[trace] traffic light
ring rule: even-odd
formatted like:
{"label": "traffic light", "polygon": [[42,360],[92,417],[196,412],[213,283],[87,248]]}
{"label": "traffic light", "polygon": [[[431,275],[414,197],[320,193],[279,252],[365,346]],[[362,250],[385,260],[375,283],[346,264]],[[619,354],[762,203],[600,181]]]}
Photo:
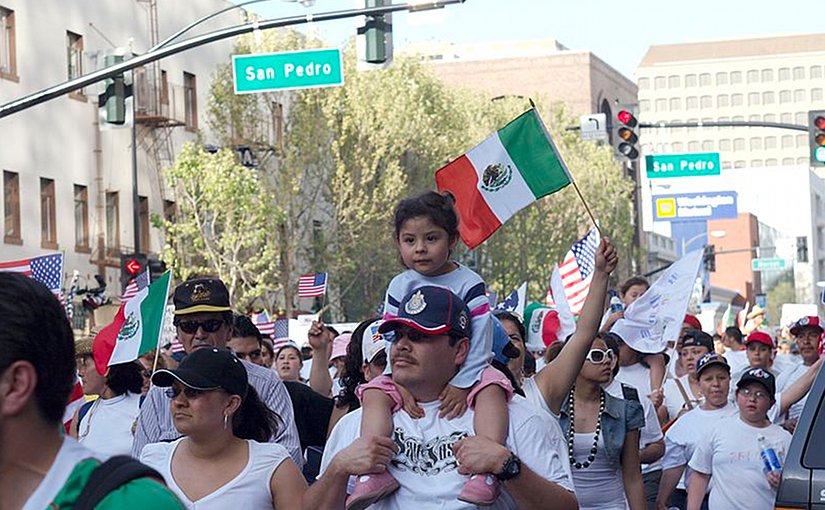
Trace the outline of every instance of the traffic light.
{"label": "traffic light", "polygon": [[[125,104],[126,92],[126,86],[123,73],[111,78],[107,79],[103,82],[106,88],[104,93],[99,96],[99,107],[105,108],[105,118],[108,123],[120,125],[124,124],[126,120],[126,108]],[[104,65],[107,67],[118,64],[124,61],[124,56],[120,54],[104,55]]]}
{"label": "traffic light", "polygon": [[122,291],[124,291],[130,280],[145,270],[148,266],[148,257],[144,254],[136,254],[121,254],[121,262],[120,266],[121,272],[120,276]]}
{"label": "traffic light", "polygon": [[630,161],[637,160],[640,155],[638,130],[639,124],[637,119],[638,105],[632,104],[620,105],[612,123],[612,134],[611,139],[614,145],[616,154],[619,158]]}
{"label": "traffic light", "polygon": [[153,282],[160,278],[167,270],[166,264],[162,260],[150,258],[147,263],[150,273],[150,281]]}
{"label": "traffic light", "polygon": [[809,111],[809,122],[808,126],[809,132],[810,160],[811,167],[825,167],[825,110]]}
{"label": "traffic light", "polygon": [[715,249],[715,245],[710,244],[705,247],[703,260],[704,262],[704,267],[707,272],[716,272],[716,260],[715,258],[716,254]]}
{"label": "traffic light", "polygon": [[806,263],[808,262],[808,257],[807,236],[801,236],[797,238],[797,244],[796,242],[797,253],[796,260],[797,262]]}
{"label": "traffic light", "polygon": [[[359,34],[365,35],[365,61],[370,64],[383,64],[392,58],[392,25],[390,21],[389,15],[366,16],[365,26],[359,29]],[[382,7],[390,4],[390,0],[365,0],[365,8],[378,7]]]}

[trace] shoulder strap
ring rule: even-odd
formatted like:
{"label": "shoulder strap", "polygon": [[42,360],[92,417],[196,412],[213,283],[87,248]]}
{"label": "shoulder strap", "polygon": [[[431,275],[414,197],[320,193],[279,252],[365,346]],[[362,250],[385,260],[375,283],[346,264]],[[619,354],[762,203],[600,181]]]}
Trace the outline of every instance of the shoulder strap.
{"label": "shoulder strap", "polygon": [[693,410],[693,405],[690,398],[688,396],[686,391],[679,378],[675,378],[674,380],[684,400],[685,404],[689,410]]}
{"label": "shoulder strap", "polygon": [[92,510],[110,493],[133,480],[140,478],[154,478],[163,483],[163,478],[158,472],[129,456],[114,456],[98,466],[92,473],[74,505],[74,510]]}
{"label": "shoulder strap", "polygon": [[89,411],[95,402],[94,400],[89,402],[84,403],[80,408],[78,412],[77,425],[79,429],[79,425],[83,418]]}

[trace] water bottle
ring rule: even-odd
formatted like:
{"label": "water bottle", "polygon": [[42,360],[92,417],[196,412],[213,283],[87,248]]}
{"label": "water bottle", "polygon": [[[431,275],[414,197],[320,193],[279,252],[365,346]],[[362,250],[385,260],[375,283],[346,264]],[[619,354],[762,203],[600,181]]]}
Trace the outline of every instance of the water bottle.
{"label": "water bottle", "polygon": [[611,314],[622,311],[624,310],[624,306],[616,291],[611,289],[610,292],[610,312]]}
{"label": "water bottle", "polygon": [[760,455],[763,462],[764,471],[769,472],[782,470],[782,466],[775,451],[767,442],[766,438],[760,435],[757,439],[760,451]]}

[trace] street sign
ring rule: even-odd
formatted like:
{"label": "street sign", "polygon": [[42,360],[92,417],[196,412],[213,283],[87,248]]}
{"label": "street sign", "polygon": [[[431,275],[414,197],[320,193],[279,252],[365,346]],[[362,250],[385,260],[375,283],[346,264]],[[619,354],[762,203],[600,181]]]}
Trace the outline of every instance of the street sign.
{"label": "street sign", "polygon": [[597,113],[580,116],[580,134],[582,140],[607,140],[607,123],[606,114],[602,113]]}
{"label": "street sign", "polygon": [[333,48],[250,55],[236,55],[232,57],[235,94],[241,94],[282,90],[338,86],[343,84],[341,49]]}
{"label": "street sign", "polygon": [[721,167],[719,153],[672,154],[653,155],[645,156],[647,178],[664,178],[719,175]]}
{"label": "street sign", "polygon": [[738,216],[737,203],[737,193],[733,191],[719,191],[713,192],[666,195],[657,195],[652,197],[654,221],[669,221],[673,222],[696,221],[711,219],[732,219]]}
{"label": "street sign", "polygon": [[786,264],[785,259],[779,258],[759,258],[755,259],[752,259],[752,271],[760,271],[783,270],[786,268]]}

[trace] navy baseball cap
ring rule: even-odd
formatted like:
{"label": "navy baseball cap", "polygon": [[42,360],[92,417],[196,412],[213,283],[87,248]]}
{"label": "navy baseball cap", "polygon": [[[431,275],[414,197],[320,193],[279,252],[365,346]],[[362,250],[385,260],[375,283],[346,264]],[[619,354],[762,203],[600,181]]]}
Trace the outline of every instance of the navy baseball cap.
{"label": "navy baseball cap", "polygon": [[767,370],[760,368],[751,368],[745,372],[737,383],[737,387],[738,389],[750,382],[757,382],[764,386],[771,398],[775,400],[775,394],[776,390],[775,377]]}
{"label": "navy baseball cap", "polygon": [[398,310],[398,316],[387,320],[381,324],[378,331],[382,333],[393,331],[400,325],[405,325],[427,335],[435,335],[448,334],[460,337],[470,337],[470,313],[462,299],[446,288],[434,286],[423,286],[413,290],[410,294],[403,299]]}
{"label": "navy baseball cap", "polygon": [[726,371],[730,372],[730,366],[724,357],[714,352],[709,352],[699,358],[696,364],[696,369],[697,375],[701,374],[703,370],[713,366],[718,366],[723,367]]}

